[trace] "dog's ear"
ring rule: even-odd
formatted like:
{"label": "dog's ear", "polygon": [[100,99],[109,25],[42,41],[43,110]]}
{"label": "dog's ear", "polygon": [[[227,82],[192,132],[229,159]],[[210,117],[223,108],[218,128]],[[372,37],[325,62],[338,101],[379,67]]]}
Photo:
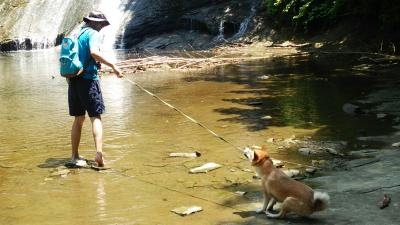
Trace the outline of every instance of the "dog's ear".
{"label": "dog's ear", "polygon": [[261,150],[267,152],[267,149],[266,145],[262,145],[262,146]]}
{"label": "dog's ear", "polygon": [[259,162],[265,158],[269,158],[269,156],[267,152],[265,151],[259,150],[255,150],[254,153],[254,158],[252,164],[255,165],[259,163]]}
{"label": "dog's ear", "polygon": [[266,157],[269,157],[269,155],[266,145],[262,145],[261,151],[263,151],[266,155]]}

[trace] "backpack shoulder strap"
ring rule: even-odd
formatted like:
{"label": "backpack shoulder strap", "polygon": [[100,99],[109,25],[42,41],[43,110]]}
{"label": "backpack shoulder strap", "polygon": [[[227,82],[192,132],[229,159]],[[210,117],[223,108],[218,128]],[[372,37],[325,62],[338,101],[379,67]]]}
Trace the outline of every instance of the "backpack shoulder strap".
{"label": "backpack shoulder strap", "polygon": [[87,27],[84,28],[83,27],[79,34],[77,38],[78,39],[85,33],[90,29]]}
{"label": "backpack shoulder strap", "polygon": [[[78,37],[77,38],[77,39],[79,43],[79,38],[85,33],[89,32],[90,28],[88,27],[84,27],[86,28],[82,28],[82,30],[80,32]],[[83,63],[83,68],[84,70],[88,67],[91,60],[93,60],[92,56],[87,62]]]}

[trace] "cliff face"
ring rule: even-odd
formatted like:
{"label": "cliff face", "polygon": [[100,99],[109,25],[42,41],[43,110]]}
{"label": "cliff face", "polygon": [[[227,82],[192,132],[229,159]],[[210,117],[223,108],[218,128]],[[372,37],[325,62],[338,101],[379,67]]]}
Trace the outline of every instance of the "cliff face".
{"label": "cliff face", "polygon": [[[115,1],[105,0],[54,0],[50,1],[36,0],[0,0],[0,47],[0,51],[25,50],[50,47],[56,45],[64,35],[69,33],[82,21],[82,17],[92,10],[105,7],[103,2],[122,9],[118,12],[121,23],[117,33],[116,46],[127,48],[137,47],[142,48],[180,48],[189,46],[197,48],[207,48],[224,41],[229,41],[239,38],[251,28],[253,18],[255,14],[255,9],[259,7],[261,0],[128,0]],[[107,13],[116,14],[111,11]]]}
{"label": "cliff face", "polygon": [[138,0],[126,10],[132,12],[125,22],[124,31],[121,35],[126,48],[136,47],[151,48],[158,48],[163,49],[167,47],[180,48],[186,45],[193,47],[200,48],[209,47],[218,42],[234,38],[238,38],[247,31],[252,24],[252,18],[260,4],[261,0],[198,0],[194,1],[184,0]]}
{"label": "cliff face", "polygon": [[81,21],[83,16],[98,6],[98,1],[92,0],[54,0],[50,1],[32,0],[0,0],[0,51],[19,50],[21,49],[28,50],[36,48],[44,48],[54,46],[61,37],[72,30]]}
{"label": "cliff face", "polygon": [[162,32],[167,31],[173,28],[175,24],[176,18],[178,18],[182,15],[183,11],[183,0],[137,0],[132,2],[126,10],[132,12],[126,19],[127,20],[124,27],[124,31],[122,35],[125,46],[130,47],[137,43],[141,41],[145,36],[150,35],[158,34]]}

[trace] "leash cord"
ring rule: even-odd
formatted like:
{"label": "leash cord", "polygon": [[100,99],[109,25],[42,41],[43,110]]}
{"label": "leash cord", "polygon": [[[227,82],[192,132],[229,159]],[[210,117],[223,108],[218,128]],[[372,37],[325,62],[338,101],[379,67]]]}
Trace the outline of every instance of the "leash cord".
{"label": "leash cord", "polygon": [[[159,97],[153,93],[149,91],[137,83],[133,81],[126,77],[124,78],[130,83],[136,86],[143,91],[160,101],[167,106],[172,109],[176,111],[194,123],[195,123],[206,130],[214,136],[226,143],[230,145],[241,152],[243,151],[243,149],[233,144],[223,137],[219,135],[213,131],[205,125],[196,120],[185,113]],[[295,165],[302,166],[310,168],[315,168],[320,169],[317,167],[291,162],[281,160],[282,162]]]}
{"label": "leash cord", "polygon": [[153,182],[142,179],[138,177],[129,175],[119,171],[114,171],[116,172],[122,176],[124,176],[138,181],[144,183],[158,187],[173,192],[186,196],[200,200],[224,207],[239,211],[244,212],[242,209],[236,208],[216,201],[210,200],[206,198],[201,197],[188,193],[183,192],[169,187],[157,184]]}
{"label": "leash cord", "polygon": [[136,86],[153,97],[157,99],[170,108],[176,111],[194,123],[195,123],[206,130],[214,136],[230,145],[240,151],[244,150],[241,148],[236,146],[227,140],[223,137],[219,135],[213,131],[205,125],[191,117],[179,109],[175,107],[169,103],[165,101],[153,93],[142,87],[142,86],[135,82],[127,78],[126,79],[127,81]]}

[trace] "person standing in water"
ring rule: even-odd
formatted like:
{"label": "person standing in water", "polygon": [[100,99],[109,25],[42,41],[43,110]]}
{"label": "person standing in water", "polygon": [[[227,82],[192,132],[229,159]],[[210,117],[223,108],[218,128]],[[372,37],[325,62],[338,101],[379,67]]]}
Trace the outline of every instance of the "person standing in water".
{"label": "person standing in water", "polygon": [[92,126],[92,131],[96,149],[95,161],[99,167],[104,166],[104,161],[102,149],[103,130],[102,125],[101,114],[105,113],[105,108],[99,82],[98,71],[101,63],[110,67],[119,78],[123,77],[121,70],[115,64],[110,61],[100,52],[101,38],[99,31],[110,24],[104,14],[99,11],[91,11],[89,15],[83,18],[85,25],[81,28],[78,39],[79,53],[79,59],[84,66],[84,72],[77,76],[69,79],[68,96],[69,110],[69,114],[75,117],[72,127],[71,134],[72,158],[72,163],[79,166],[87,162],[80,158],[78,150],[81,137],[82,127],[85,120],[85,114],[88,113]]}

